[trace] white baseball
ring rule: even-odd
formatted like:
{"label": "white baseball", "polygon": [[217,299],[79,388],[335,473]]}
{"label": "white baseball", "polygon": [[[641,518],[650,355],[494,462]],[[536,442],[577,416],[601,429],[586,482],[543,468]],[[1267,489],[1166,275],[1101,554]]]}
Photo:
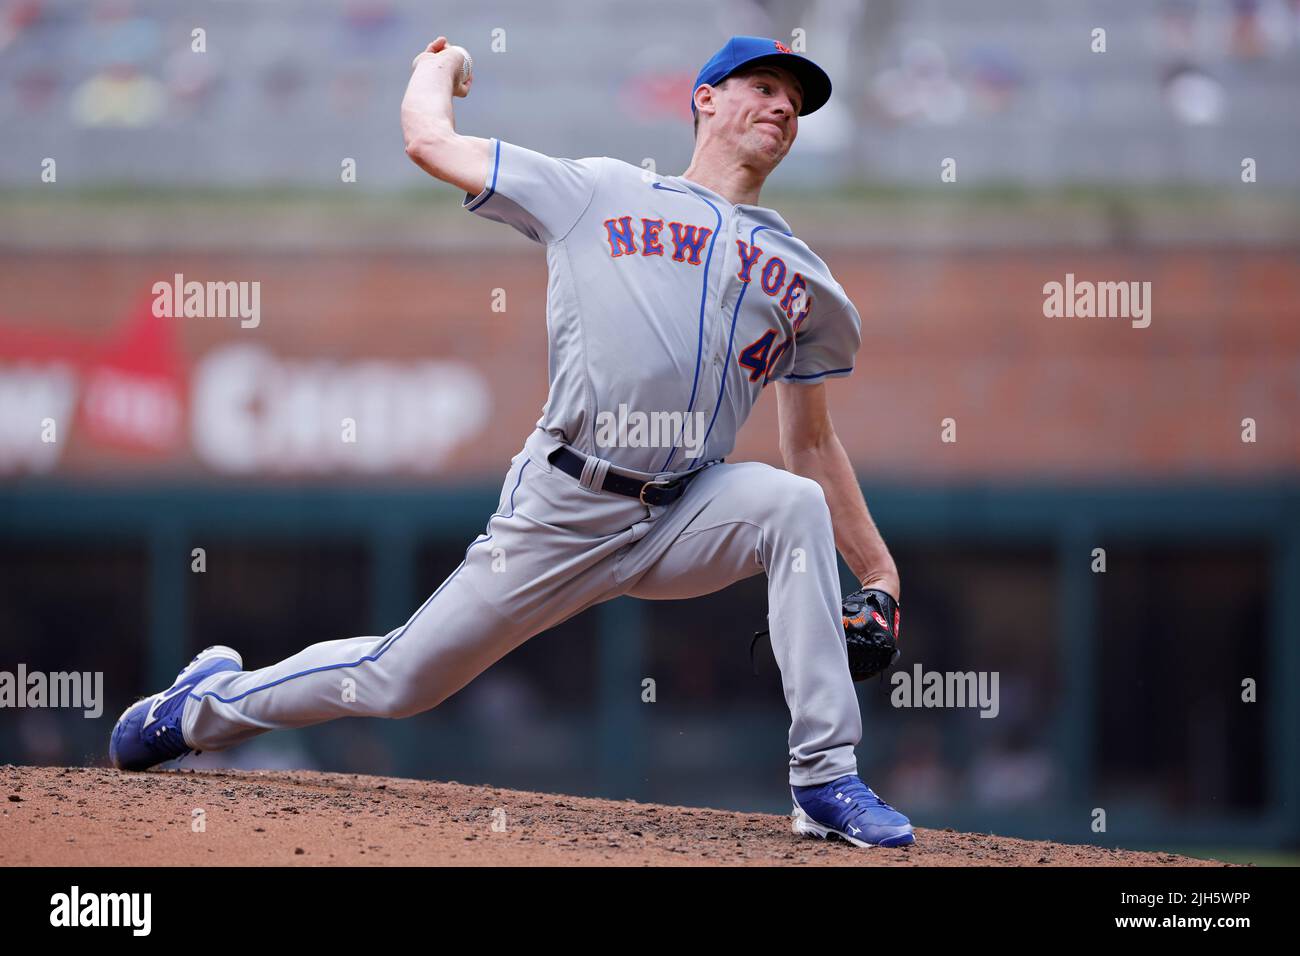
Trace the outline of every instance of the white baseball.
{"label": "white baseball", "polygon": [[[453,45],[445,45],[440,49],[434,51],[435,42],[415,57],[412,63],[412,70],[417,67],[422,58],[441,56],[454,51],[459,52],[462,57],[461,67],[453,83],[453,95],[460,97],[467,96],[472,82],[473,59],[465,48]],[[445,38],[438,38],[445,44]]]}

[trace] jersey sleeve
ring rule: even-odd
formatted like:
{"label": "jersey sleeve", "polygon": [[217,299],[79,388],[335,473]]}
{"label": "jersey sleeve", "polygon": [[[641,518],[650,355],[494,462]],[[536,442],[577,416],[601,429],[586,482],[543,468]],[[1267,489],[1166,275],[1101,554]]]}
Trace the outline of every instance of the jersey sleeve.
{"label": "jersey sleeve", "polygon": [[489,166],[484,188],[477,196],[466,195],[462,207],[482,217],[510,225],[534,241],[549,244],[565,237],[577,222],[593,198],[601,162],[595,158],[576,160],[556,158],[493,138]]}
{"label": "jersey sleeve", "polygon": [[782,377],[784,381],[810,383],[822,381],[827,378],[845,376],[852,372],[861,337],[861,321],[857,310],[847,296],[839,310],[828,316],[817,316],[810,311],[806,328],[796,335],[794,361],[791,371]]}

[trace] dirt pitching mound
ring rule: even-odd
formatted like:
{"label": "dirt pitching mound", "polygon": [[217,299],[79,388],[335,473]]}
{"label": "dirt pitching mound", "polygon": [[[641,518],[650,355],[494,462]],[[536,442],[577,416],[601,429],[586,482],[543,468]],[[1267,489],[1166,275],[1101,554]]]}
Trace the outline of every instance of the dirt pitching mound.
{"label": "dirt pitching mound", "polygon": [[1164,853],[1138,852],[918,828],[916,845],[900,849],[864,848],[794,836],[785,816],[614,801],[415,780],[318,772],[181,770],[132,774],[101,768],[0,767],[0,865],[141,865],[606,865],[1153,866],[1223,865]]}

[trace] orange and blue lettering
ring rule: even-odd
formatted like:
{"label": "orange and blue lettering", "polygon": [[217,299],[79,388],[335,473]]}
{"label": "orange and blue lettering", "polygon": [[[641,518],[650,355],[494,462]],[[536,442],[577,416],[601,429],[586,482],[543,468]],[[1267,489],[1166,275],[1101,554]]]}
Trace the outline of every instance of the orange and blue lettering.
{"label": "orange and blue lettering", "polygon": [[738,364],[749,371],[749,382],[755,382],[764,376],[768,368],[768,360],[769,350],[777,334],[776,330],[769,329],[758,338],[743,349],[738,358]]}
{"label": "orange and blue lettering", "polygon": [[[700,253],[712,232],[712,229],[690,225],[683,226],[682,222],[669,222],[675,249],[672,259],[679,262],[686,261],[693,265],[700,265]],[[689,250],[689,257],[683,255],[684,250]]]}
{"label": "orange and blue lettering", "polygon": [[748,283],[751,277],[750,273],[755,262],[762,252],[761,248],[754,246],[750,247],[742,240],[736,239],[741,265],[736,277],[742,282]]}
{"label": "orange and blue lettering", "polygon": [[643,217],[642,244],[642,256],[656,255],[663,256],[664,248],[658,239],[664,224],[664,219],[649,219]]}
{"label": "orange and blue lettering", "polygon": [[780,307],[785,311],[788,318],[794,318],[793,305],[797,293],[802,289],[805,293],[800,299],[800,305],[805,309],[809,303],[806,294],[806,282],[802,275],[796,272],[790,282],[780,302]]}
{"label": "orange and blue lettering", "polygon": [[787,337],[772,352],[768,360],[764,376],[764,387],[768,383],[772,372],[776,367],[781,358],[791,345],[791,340]]}
{"label": "orange and blue lettering", "polygon": [[[636,250],[632,232],[630,215],[609,219],[604,222],[611,251],[611,257],[616,257],[626,254],[634,254]],[[615,227],[616,221],[619,225]]]}
{"label": "orange and blue lettering", "polygon": [[786,267],[783,261],[777,256],[772,256],[764,266],[761,276],[761,286],[768,295],[775,295],[784,283],[786,274]]}

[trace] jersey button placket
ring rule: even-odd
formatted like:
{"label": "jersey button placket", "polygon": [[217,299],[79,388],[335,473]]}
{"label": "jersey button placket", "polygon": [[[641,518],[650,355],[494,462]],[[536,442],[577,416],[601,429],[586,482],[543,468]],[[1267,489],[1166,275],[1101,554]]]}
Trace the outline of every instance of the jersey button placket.
{"label": "jersey button placket", "polygon": [[732,267],[732,256],[736,256],[738,269],[739,256],[736,246],[739,224],[739,217],[734,208],[730,214],[727,230],[727,239],[719,275],[718,312],[717,332],[713,342],[713,358],[715,367],[722,370],[730,333],[730,310],[736,305],[729,294],[738,295],[738,290],[730,280],[735,270]]}

